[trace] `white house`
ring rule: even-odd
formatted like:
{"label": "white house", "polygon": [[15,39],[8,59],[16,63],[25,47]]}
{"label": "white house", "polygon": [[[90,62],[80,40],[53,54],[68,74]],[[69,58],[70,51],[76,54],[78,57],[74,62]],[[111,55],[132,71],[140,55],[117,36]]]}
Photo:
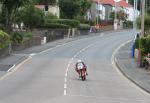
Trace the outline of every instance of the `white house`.
{"label": "white house", "polygon": [[105,20],[105,7],[101,4],[95,1],[91,4],[93,5],[91,7],[87,12],[87,19],[90,20],[96,20],[96,18],[100,18],[101,20]]}
{"label": "white house", "polygon": [[[93,21],[97,16],[98,14],[101,20],[106,20],[106,21],[110,19],[109,16],[110,18],[110,13],[115,10],[115,1],[113,0],[93,0],[93,2],[92,6],[90,10],[91,15],[89,14],[87,15],[90,15]],[[128,3],[128,0],[124,1],[126,0],[119,0],[121,1],[117,2],[117,11],[123,10],[128,16],[127,15],[127,20],[132,21],[134,20],[134,10],[133,6]],[[136,11],[137,16],[136,14],[135,17],[135,18],[139,16],[139,11]]]}

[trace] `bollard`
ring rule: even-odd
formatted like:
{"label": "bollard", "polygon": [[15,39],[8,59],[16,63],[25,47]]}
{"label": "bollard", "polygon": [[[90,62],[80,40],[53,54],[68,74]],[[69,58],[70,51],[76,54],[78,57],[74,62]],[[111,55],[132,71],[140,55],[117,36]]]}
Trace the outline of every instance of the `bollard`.
{"label": "bollard", "polygon": [[135,53],[134,55],[135,51],[135,42],[132,46],[132,52],[131,53],[133,59],[135,55]]}

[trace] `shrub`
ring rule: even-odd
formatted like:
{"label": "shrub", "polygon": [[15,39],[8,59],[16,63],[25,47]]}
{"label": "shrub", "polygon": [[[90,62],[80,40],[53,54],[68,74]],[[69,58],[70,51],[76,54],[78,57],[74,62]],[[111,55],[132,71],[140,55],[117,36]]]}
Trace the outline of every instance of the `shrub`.
{"label": "shrub", "polygon": [[23,35],[22,35],[18,32],[14,32],[12,35],[12,42],[15,43],[21,43],[23,40]]}
{"label": "shrub", "polygon": [[52,19],[46,22],[48,23],[45,24],[60,24],[67,25],[73,28],[74,28],[78,27],[80,22],[76,20],[64,19]]}
{"label": "shrub", "polygon": [[133,22],[131,21],[125,21],[123,24],[125,28],[133,28]]}
{"label": "shrub", "polygon": [[78,28],[80,30],[89,30],[90,29],[90,25],[86,24],[80,24]]}
{"label": "shrub", "polygon": [[15,43],[22,43],[24,41],[28,40],[32,38],[32,33],[30,32],[14,32],[12,35],[12,42]]}
{"label": "shrub", "polygon": [[61,24],[69,25],[70,27],[74,28],[78,27],[80,22],[76,20],[64,19],[60,19],[59,22]]}
{"label": "shrub", "polygon": [[29,6],[31,5],[25,7],[20,9],[18,15],[18,21],[16,22],[18,22],[22,21],[28,29],[32,29],[31,30],[36,27],[44,24],[44,12],[38,9],[33,6]]}
{"label": "shrub", "polygon": [[69,26],[67,25],[55,23],[48,23],[42,26],[39,26],[39,28],[54,28],[52,29],[61,28],[65,28],[63,29],[67,28],[68,30]]}
{"label": "shrub", "polygon": [[135,48],[139,49],[140,47],[142,58],[143,63],[144,62],[144,58],[149,52],[150,54],[150,36],[146,37],[136,39],[135,44]]}
{"label": "shrub", "polygon": [[6,33],[1,30],[0,31],[0,48],[3,48],[7,46],[10,42],[10,36]]}
{"label": "shrub", "polygon": [[[145,31],[149,31],[150,25],[150,15],[146,14],[148,15],[145,15],[145,22],[144,20],[145,27]],[[138,28],[142,27],[141,26],[141,18],[140,17],[136,19],[138,20],[136,20]]]}

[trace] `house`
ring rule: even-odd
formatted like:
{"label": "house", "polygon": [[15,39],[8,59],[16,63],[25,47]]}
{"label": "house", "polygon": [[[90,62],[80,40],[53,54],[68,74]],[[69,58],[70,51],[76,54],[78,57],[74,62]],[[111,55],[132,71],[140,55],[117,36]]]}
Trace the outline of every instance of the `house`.
{"label": "house", "polygon": [[[117,6],[117,11],[124,11],[125,14],[127,14],[127,20],[132,21],[134,20],[134,10],[133,6],[128,3],[128,0],[124,1],[126,0],[122,0],[118,2],[115,4],[115,1],[113,0],[93,0],[92,6],[91,7],[89,11],[90,11],[91,15],[91,19],[93,20],[98,16],[96,15],[101,15],[99,16],[101,20],[106,20],[106,21],[110,20],[110,13],[114,11],[115,11],[115,6],[116,4]],[[136,17],[140,14],[138,13],[140,12],[136,11],[137,13]]]}
{"label": "house", "polygon": [[39,9],[44,11],[46,15],[48,12],[51,13],[59,18],[60,16],[60,12],[59,5],[58,4],[54,5],[47,5],[49,6],[45,5],[39,4],[41,5],[35,5],[35,7]]}
{"label": "house", "polygon": [[100,20],[105,20],[105,7],[101,4],[100,4],[97,2],[93,2],[90,9],[87,11],[87,19],[90,20],[94,21],[98,18],[102,19]]}

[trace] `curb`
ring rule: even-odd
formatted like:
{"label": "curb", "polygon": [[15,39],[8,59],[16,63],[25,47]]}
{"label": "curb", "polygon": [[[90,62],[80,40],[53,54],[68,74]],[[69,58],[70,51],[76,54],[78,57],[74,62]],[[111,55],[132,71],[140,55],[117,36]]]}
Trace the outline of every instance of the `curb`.
{"label": "curb", "polygon": [[[127,78],[127,79],[133,83],[141,89],[147,93],[150,94],[150,90],[147,89],[143,87],[140,83],[133,79],[132,78],[132,77],[128,75],[128,74],[124,72],[122,68],[124,68],[120,66],[117,59],[116,58],[115,56],[114,61],[114,62],[119,71],[121,72],[123,76]],[[124,46],[128,44],[127,42]],[[120,50],[123,46],[119,49]],[[117,52],[118,54],[118,51]],[[115,53],[115,55],[116,55],[116,54]]]}

